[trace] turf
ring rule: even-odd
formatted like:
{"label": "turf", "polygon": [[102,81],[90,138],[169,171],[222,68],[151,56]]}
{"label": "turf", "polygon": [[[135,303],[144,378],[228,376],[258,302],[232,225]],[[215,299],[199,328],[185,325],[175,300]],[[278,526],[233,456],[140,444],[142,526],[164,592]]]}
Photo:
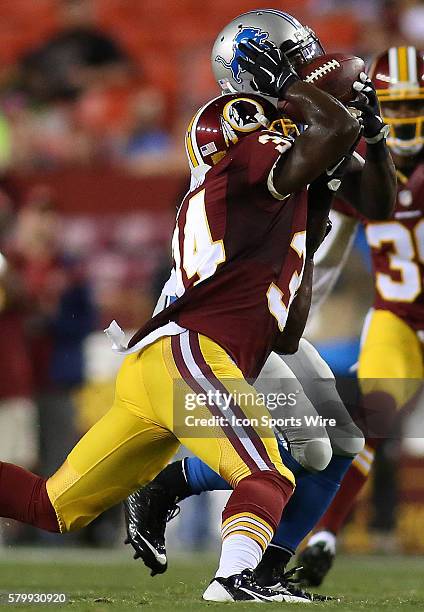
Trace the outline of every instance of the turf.
{"label": "turf", "polygon": [[[232,608],[235,604],[208,604],[201,602],[200,597],[203,589],[211,577],[215,565],[213,557],[194,554],[187,558],[174,559],[171,567],[165,575],[151,579],[141,563],[129,561],[125,552],[67,550],[60,552],[49,550],[42,552],[26,550],[21,552],[3,551],[0,557],[0,601],[5,602],[5,595],[10,592],[50,593],[55,592],[66,593],[69,603],[61,606],[0,604],[0,610],[16,610],[66,608],[71,611],[96,610],[100,612],[115,610],[125,611],[137,608],[147,611],[198,612],[203,609],[208,609],[212,612]],[[340,611],[379,611],[416,610],[424,608],[424,559],[409,557],[340,557],[325,586],[325,592],[342,598],[341,602],[316,603],[311,605],[291,604],[296,612],[306,609],[336,609]],[[252,610],[252,604],[237,604],[237,611]],[[280,609],[283,604],[267,604],[267,610]]]}

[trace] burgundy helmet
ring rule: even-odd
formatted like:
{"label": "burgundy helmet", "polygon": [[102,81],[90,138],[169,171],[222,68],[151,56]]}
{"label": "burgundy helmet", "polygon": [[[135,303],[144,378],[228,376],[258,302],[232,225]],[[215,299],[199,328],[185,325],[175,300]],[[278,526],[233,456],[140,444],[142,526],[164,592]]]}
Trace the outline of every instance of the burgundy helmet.
{"label": "burgundy helmet", "polygon": [[386,116],[389,106],[396,108],[403,107],[405,103],[412,103],[417,101],[424,100],[424,52],[419,50],[412,46],[401,46],[390,48],[375,58],[369,70],[369,75],[375,85],[378,98],[382,106],[382,113],[384,121],[391,127],[387,142],[390,148],[396,153],[402,155],[415,155],[424,147],[424,115],[422,111],[422,103],[415,104],[416,112],[415,116],[410,113],[404,116],[398,112],[397,116]]}
{"label": "burgundy helmet", "polygon": [[390,48],[376,57],[372,63],[368,72],[375,86],[380,102],[391,101],[389,102],[422,99],[424,98],[424,53],[411,46],[402,46]]}
{"label": "burgundy helmet", "polygon": [[241,95],[237,93],[221,95],[201,107],[191,120],[187,129],[185,141],[188,160],[192,171],[196,168],[205,164],[212,166],[216,165],[227,152],[230,147],[238,142],[240,138],[258,130],[271,129],[278,129],[287,135],[290,131],[297,129],[290,121],[279,119],[277,108],[268,99],[256,94]]}

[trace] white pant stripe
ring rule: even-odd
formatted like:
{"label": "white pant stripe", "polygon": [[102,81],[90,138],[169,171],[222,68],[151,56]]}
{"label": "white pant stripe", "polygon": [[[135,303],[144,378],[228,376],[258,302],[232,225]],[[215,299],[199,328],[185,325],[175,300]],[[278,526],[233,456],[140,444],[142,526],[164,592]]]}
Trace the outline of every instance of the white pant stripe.
{"label": "white pant stripe", "polygon": [[[212,392],[214,396],[218,401],[214,401],[214,405],[220,410],[222,416],[230,420],[236,417],[229,406],[224,410],[224,404],[219,402],[220,394],[215,395],[217,391],[212,382],[205,378],[194,358],[189,343],[189,332],[187,331],[179,335],[180,345],[184,361],[191,375],[195,378],[197,383],[203,388],[205,392]],[[236,434],[246,451],[257,466],[259,470],[266,471],[270,469],[258,452],[243,427],[236,424],[231,427]]]}
{"label": "white pant stripe", "polygon": [[256,521],[250,517],[239,517],[233,520],[228,523],[225,526],[222,530],[222,534],[224,535],[227,529],[231,528],[240,522],[253,524],[251,525],[256,526],[259,527],[268,534],[270,539],[273,537],[273,532],[263,524],[258,521]]}
{"label": "white pant stripe", "polygon": [[355,464],[362,467],[365,471],[367,475],[368,474],[371,468],[371,465],[359,455],[354,459],[353,464]]}
{"label": "white pant stripe", "polygon": [[269,543],[270,540],[267,538],[261,533],[253,529],[251,529],[245,526],[239,526],[238,528],[237,524],[234,528],[222,534],[222,539],[224,539],[229,536],[234,532],[241,531],[255,534],[258,537],[263,541],[265,547],[267,547]]}
{"label": "white pant stripe", "polygon": [[364,448],[360,453],[360,454],[362,457],[367,459],[370,463],[374,460],[375,452],[371,450]]}

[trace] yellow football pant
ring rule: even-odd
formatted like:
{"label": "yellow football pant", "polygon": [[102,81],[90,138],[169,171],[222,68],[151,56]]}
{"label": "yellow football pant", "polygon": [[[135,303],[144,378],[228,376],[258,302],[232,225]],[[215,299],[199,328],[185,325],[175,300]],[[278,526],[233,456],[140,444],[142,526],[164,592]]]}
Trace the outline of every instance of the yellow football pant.
{"label": "yellow football pant", "polygon": [[244,379],[241,372],[222,348],[206,337],[188,331],[178,336],[162,338],[140,352],[126,357],[117,376],[114,404],[109,412],[88,431],[71,452],[62,466],[47,482],[47,492],[57,514],[61,532],[71,531],[85,526],[105,510],[126,498],[129,494],[154,478],[172,458],[181,443],[223,477],[234,488],[241,479],[259,470],[276,469],[294,484],[293,474],[282,463],[274,434],[268,426],[247,427],[243,429],[218,425],[201,426],[194,428],[185,424],[187,414],[191,419],[221,416],[231,424],[230,412],[221,408],[217,399],[207,405],[190,405],[190,410],[186,410],[185,399],[190,394],[222,388],[240,399],[232,411],[249,419],[269,416],[267,409],[254,400],[256,392]]}
{"label": "yellow football pant", "polygon": [[403,407],[415,394],[421,387],[424,374],[423,346],[414,330],[400,318],[389,311],[376,310],[371,313],[364,341],[360,353],[358,374],[362,392],[366,394],[376,391],[383,391],[390,394],[395,400],[398,408]]}

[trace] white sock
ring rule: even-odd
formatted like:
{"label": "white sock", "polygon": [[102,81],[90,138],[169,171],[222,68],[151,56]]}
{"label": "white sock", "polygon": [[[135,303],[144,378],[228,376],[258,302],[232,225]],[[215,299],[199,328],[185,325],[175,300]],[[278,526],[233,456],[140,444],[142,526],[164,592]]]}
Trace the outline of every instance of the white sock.
{"label": "white sock", "polygon": [[337,540],[335,535],[328,531],[319,531],[312,536],[308,541],[308,546],[312,546],[318,543],[324,543],[325,549],[330,551],[334,556],[336,553],[336,544]]}
{"label": "white sock", "polygon": [[261,560],[263,553],[261,546],[253,539],[243,535],[237,534],[226,536],[222,544],[221,554],[219,566],[217,571],[214,577],[219,577],[226,578],[232,575],[239,574],[246,569],[255,569]]}

